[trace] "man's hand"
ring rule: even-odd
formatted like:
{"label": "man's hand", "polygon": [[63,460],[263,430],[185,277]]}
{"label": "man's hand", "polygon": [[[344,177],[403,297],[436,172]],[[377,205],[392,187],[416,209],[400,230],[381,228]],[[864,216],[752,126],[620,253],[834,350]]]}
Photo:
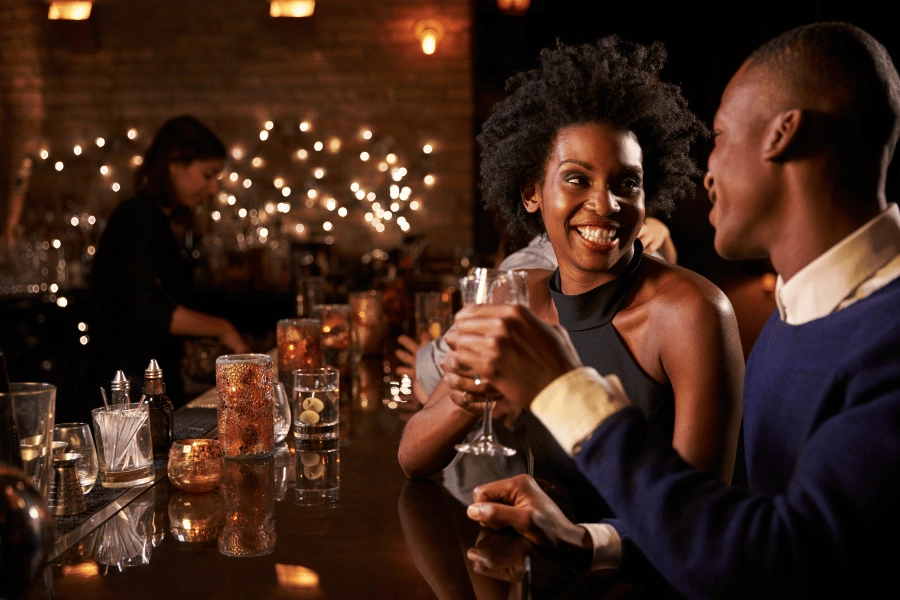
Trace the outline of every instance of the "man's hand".
{"label": "man's hand", "polygon": [[581,366],[581,362],[565,330],[558,326],[547,325],[526,308],[518,305],[468,305],[458,312],[455,318],[455,327],[444,336],[452,351],[441,365],[451,375],[450,384],[454,389],[474,391],[474,374],[478,375],[479,384],[490,384],[508,401],[526,409],[537,394],[558,377],[575,368]]}
{"label": "man's hand", "polygon": [[593,542],[586,529],[569,521],[558,507],[530,476],[520,475],[513,478],[492,482],[476,487],[473,492],[474,503],[467,508],[467,515],[485,527],[498,530],[509,526],[539,548],[552,551],[565,560],[575,569],[580,571],[589,569],[593,558]]}
{"label": "man's hand", "polygon": [[477,573],[497,579],[514,583],[522,581],[525,573],[525,562],[532,545],[527,539],[516,533],[509,531],[497,531],[490,529],[483,529],[477,539],[474,547],[468,549],[467,557],[473,564],[473,569]]}

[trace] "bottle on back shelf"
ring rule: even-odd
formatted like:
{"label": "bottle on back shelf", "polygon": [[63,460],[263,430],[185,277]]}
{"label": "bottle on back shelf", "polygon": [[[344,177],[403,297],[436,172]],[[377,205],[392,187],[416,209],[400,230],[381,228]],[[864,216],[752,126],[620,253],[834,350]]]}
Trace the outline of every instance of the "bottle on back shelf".
{"label": "bottle on back shelf", "polygon": [[162,370],[155,359],[152,359],[145,370],[143,394],[140,404],[146,404],[149,408],[150,427],[154,458],[167,458],[169,450],[174,440],[174,405],[165,393],[165,387]]}

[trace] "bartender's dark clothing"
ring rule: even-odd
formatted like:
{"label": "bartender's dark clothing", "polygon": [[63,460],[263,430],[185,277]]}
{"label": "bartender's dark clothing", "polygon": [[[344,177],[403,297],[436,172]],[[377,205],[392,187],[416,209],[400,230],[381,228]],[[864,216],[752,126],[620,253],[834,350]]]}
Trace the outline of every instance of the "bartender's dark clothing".
{"label": "bartender's dark clothing", "polygon": [[169,220],[154,199],[143,193],[121,203],[113,212],[100,239],[92,270],[90,292],[95,318],[91,325],[91,377],[101,385],[108,385],[117,370],[121,369],[132,379],[131,397],[134,402],[140,398],[144,370],[152,359],[156,359],[163,371],[167,394],[177,408],[184,403],[184,383],[180,373],[180,365],[183,353],[183,339],[169,333],[173,311],[177,305],[186,303],[192,288],[192,269],[171,229]]}

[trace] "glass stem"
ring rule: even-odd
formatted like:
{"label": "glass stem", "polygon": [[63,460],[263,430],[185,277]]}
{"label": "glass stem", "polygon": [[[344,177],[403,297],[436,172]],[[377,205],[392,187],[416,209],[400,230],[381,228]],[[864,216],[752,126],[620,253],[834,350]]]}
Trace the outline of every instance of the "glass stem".
{"label": "glass stem", "polygon": [[485,401],[483,423],[483,431],[482,436],[486,438],[492,439],[492,420],[491,416],[493,403],[491,394],[487,394]]}

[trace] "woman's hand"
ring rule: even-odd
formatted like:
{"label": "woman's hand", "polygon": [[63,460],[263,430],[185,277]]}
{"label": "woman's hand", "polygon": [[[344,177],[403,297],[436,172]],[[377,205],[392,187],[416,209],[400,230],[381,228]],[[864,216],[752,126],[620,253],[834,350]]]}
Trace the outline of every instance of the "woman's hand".
{"label": "woman's hand", "polygon": [[434,339],[432,335],[425,330],[419,337],[418,341],[411,337],[406,335],[401,335],[396,339],[400,347],[395,351],[395,355],[400,362],[400,366],[397,367],[396,372],[401,375],[406,375],[415,381],[416,354],[420,348]]}
{"label": "woman's hand", "polygon": [[445,355],[440,364],[445,374],[443,379],[449,387],[449,398],[458,406],[476,416],[484,416],[484,405],[480,400],[484,401],[484,394],[488,391],[488,387],[485,383],[475,384],[474,375],[466,366],[457,363],[452,354]]}
{"label": "woman's hand", "polygon": [[649,254],[657,253],[670,263],[676,263],[677,259],[677,253],[668,227],[661,221],[653,217],[647,217],[644,222],[638,236],[644,248],[644,253]]}
{"label": "woman's hand", "polygon": [[397,342],[401,347],[395,350],[395,355],[401,363],[396,369],[397,373],[402,376],[404,375],[410,378],[413,384],[413,394],[420,405],[424,405],[428,401],[428,396],[419,384],[416,374],[416,356],[420,348],[434,340],[432,335],[426,331],[422,331],[418,342],[411,337],[405,335],[401,335],[397,338]]}

